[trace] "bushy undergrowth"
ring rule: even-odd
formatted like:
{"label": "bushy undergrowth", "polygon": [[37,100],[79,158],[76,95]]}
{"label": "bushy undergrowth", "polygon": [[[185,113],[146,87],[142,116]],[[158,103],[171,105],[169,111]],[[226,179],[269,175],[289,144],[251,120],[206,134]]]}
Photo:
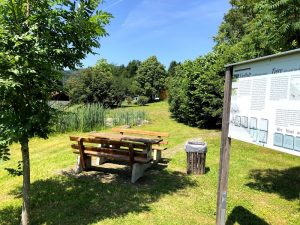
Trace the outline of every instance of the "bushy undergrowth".
{"label": "bushy undergrowth", "polygon": [[59,114],[56,118],[55,124],[53,128],[55,133],[62,133],[72,131],[78,131],[85,132],[95,130],[100,130],[109,127],[121,125],[128,125],[132,126],[137,125],[141,123],[146,119],[146,113],[143,111],[137,111],[130,109],[125,109],[121,108],[116,110],[105,109],[102,105],[98,104],[89,104],[85,105],[76,105],[69,107],[65,107]]}
{"label": "bushy undergrowth", "polygon": [[145,96],[139,96],[138,101],[137,99],[137,104],[141,106],[142,106],[146,105],[149,101],[149,98]]}

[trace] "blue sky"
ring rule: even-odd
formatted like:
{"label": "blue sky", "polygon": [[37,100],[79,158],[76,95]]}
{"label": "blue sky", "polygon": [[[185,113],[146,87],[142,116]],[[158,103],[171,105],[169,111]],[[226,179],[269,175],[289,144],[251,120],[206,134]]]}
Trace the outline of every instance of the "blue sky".
{"label": "blue sky", "polygon": [[102,9],[113,14],[114,17],[106,28],[110,35],[100,39],[101,47],[95,50],[99,55],[89,55],[83,61],[84,67],[93,66],[99,58],[106,58],[110,63],[121,64],[127,64],[130,60],[137,59],[142,61],[155,54],[161,62],[168,67],[170,62],[174,60],[182,62],[187,59],[193,59],[210,51],[214,44],[213,37],[216,33],[224,15],[230,7],[229,0],[106,0],[102,6]]}

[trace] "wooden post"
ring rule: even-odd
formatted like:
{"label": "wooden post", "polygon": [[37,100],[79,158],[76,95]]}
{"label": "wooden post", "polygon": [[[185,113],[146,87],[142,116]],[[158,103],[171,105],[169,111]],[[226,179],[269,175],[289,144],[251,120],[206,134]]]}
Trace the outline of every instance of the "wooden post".
{"label": "wooden post", "polygon": [[133,169],[134,159],[134,149],[132,144],[129,144],[129,159],[130,161],[129,162],[131,170]]}
{"label": "wooden post", "polygon": [[78,138],[78,142],[80,157],[80,163],[82,167],[83,170],[86,170],[86,159],[84,151],[83,141],[81,140],[84,138]]}
{"label": "wooden post", "polygon": [[226,68],[225,78],[224,97],[223,106],[222,129],[221,144],[220,151],[219,174],[219,178],[217,198],[217,202],[216,223],[218,225],[225,225],[226,219],[226,204],[228,185],[229,164],[230,152],[231,138],[228,137],[230,118],[231,91],[232,87],[232,67]]}

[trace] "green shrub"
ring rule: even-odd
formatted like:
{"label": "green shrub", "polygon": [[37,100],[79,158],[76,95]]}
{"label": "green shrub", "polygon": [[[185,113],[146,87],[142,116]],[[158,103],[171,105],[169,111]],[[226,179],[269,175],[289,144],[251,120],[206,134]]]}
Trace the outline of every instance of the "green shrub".
{"label": "green shrub", "polygon": [[139,96],[137,102],[138,105],[143,106],[145,105],[149,102],[149,98],[145,96]]}
{"label": "green shrub", "polygon": [[195,61],[187,61],[176,67],[176,73],[174,77],[170,78],[169,85],[169,104],[172,115],[176,120],[191,126],[202,127],[215,127],[221,124],[221,119],[223,96],[223,67],[217,62],[217,56],[213,54],[210,54],[206,56],[197,58]]}
{"label": "green shrub", "polygon": [[132,96],[131,98],[130,96],[126,98],[127,105],[131,105],[133,102]]}

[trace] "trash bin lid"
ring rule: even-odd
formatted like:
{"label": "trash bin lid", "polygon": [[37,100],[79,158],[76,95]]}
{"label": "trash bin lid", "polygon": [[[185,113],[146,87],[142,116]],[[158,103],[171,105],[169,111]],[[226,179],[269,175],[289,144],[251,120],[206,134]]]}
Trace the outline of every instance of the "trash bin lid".
{"label": "trash bin lid", "polygon": [[192,141],[187,141],[185,144],[185,151],[188,152],[205,153],[207,152],[207,143],[205,142],[194,140],[190,140]]}

